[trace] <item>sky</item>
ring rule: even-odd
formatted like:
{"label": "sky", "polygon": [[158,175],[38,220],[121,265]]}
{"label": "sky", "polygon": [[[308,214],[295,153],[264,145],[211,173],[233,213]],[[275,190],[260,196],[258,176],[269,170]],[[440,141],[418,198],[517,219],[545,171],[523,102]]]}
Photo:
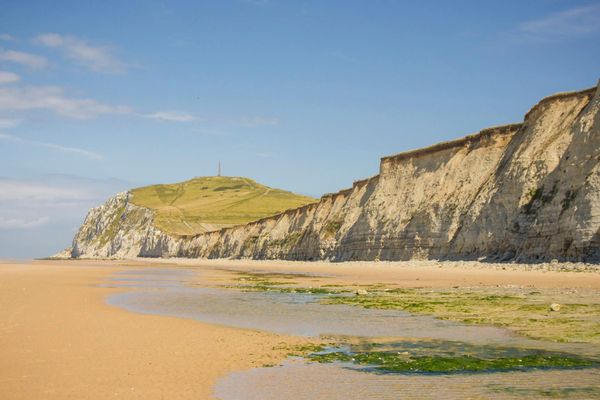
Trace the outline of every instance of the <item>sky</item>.
{"label": "sky", "polygon": [[545,95],[595,86],[600,76],[600,1],[545,0],[487,2],[469,1],[334,0],[329,1],[239,0],[199,1],[0,1],[0,258],[44,257],[67,247],[89,208],[130,187],[182,181],[197,176],[215,175],[220,160],[224,175],[249,177],[267,185],[315,196],[349,187],[353,181],[377,174],[380,157],[467,135],[490,126],[522,121],[525,112]]}

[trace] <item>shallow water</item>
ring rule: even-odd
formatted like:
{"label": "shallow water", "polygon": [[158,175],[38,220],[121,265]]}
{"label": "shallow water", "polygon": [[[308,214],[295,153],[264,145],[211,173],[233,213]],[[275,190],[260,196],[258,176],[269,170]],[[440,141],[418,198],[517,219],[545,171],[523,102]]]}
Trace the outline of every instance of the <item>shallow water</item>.
{"label": "shallow water", "polygon": [[271,368],[257,368],[252,370],[233,373],[220,380],[215,387],[215,397],[222,400],[265,400],[288,399],[301,400],[324,399],[334,400],[399,399],[513,399],[524,398],[537,399],[541,398],[600,399],[600,371],[596,369],[568,371],[545,371],[490,373],[448,375],[418,374],[409,375],[393,374],[375,374],[362,372],[346,364],[321,364],[290,361],[279,367]]}
{"label": "shallow water", "polygon": [[167,315],[195,319],[210,323],[303,336],[339,335],[373,337],[403,337],[470,341],[474,343],[500,343],[504,344],[523,343],[523,339],[504,330],[493,327],[466,325],[427,316],[415,315],[396,310],[367,309],[345,305],[321,305],[318,300],[324,295],[296,293],[258,292],[245,292],[236,290],[185,286],[185,281],[194,273],[187,270],[174,270],[144,269],[116,277],[112,282],[112,286],[159,290],[140,290],[116,294],[108,297],[108,303],[134,312]]}
{"label": "shallow water", "polygon": [[[324,295],[299,293],[253,292],[185,285],[197,272],[184,269],[145,268],[140,270],[131,270],[116,274],[105,286],[133,289],[109,296],[108,303],[134,312],[182,317],[222,325],[304,336],[338,335],[371,338],[398,338],[397,344],[389,344],[415,355],[448,353],[484,356],[501,352],[517,352],[524,347],[566,351],[582,354],[596,353],[589,345],[569,345],[536,341],[515,335],[502,328],[462,324],[395,310],[381,310],[342,305],[323,305],[318,302]],[[221,380],[215,390],[216,397],[224,400],[257,399],[304,399],[327,398],[333,399],[460,398],[506,398],[525,397],[540,398],[541,389],[564,390],[545,393],[558,398],[596,398],[600,390],[596,385],[600,377],[599,369],[576,370],[447,375],[409,375],[369,373],[360,368],[341,363],[321,364],[290,361],[279,367],[261,368],[231,374]],[[568,384],[562,383],[568,375]],[[499,350],[499,346],[511,348]]]}

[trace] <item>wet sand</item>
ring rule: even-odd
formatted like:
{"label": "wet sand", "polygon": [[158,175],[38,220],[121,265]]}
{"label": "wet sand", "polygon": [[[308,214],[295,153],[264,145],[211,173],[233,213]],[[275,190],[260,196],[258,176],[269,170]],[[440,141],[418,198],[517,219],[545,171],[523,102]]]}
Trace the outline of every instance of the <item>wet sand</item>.
{"label": "wet sand", "polygon": [[[235,260],[151,259],[150,263],[160,265],[197,266],[210,267],[213,271],[213,275],[218,276],[218,270],[233,271],[250,271],[264,273],[276,273],[309,274],[305,278],[299,277],[295,280],[301,285],[308,284],[312,281],[320,281],[328,284],[351,285],[369,285],[381,283],[392,286],[411,288],[415,287],[450,288],[457,286],[527,286],[539,288],[581,288],[600,289],[600,265],[578,264],[500,264],[473,262],[468,261],[462,262],[415,261],[397,262],[347,262],[343,263],[311,262]],[[569,272],[557,271],[562,266],[569,269],[579,269],[584,272]],[[136,259],[136,263],[149,264],[145,259]],[[228,280],[227,274],[223,279]]]}
{"label": "wet sand", "polygon": [[234,373],[217,382],[216,395],[225,400],[275,400],[292,398],[296,400],[326,399],[331,400],[360,400],[367,399],[390,400],[435,400],[439,399],[516,400],[524,399],[534,400],[547,398],[578,399],[599,399],[600,370],[574,371],[539,371],[444,375],[426,374],[375,374],[356,371],[350,367],[343,367],[331,364],[308,364],[300,362],[286,362],[283,366],[275,368],[259,368],[248,371]]}
{"label": "wet sand", "polygon": [[229,373],[278,362],[285,357],[285,351],[273,349],[306,342],[304,338],[206,324],[202,322],[180,318],[132,313],[105,303],[108,296],[124,289],[98,286],[119,272],[147,265],[166,267],[172,265],[204,271],[204,277],[217,284],[229,283],[234,275],[229,271],[247,271],[303,273],[313,274],[296,279],[307,286],[313,282],[332,284],[351,285],[383,283],[402,287],[447,287],[477,285],[516,285],[545,288],[579,288],[600,289],[600,272],[549,272],[541,269],[523,270],[518,267],[472,263],[445,263],[442,268],[436,262],[386,263],[350,263],[346,264],[237,261],[165,260],[131,260],[126,262],[108,261],[49,261],[18,264],[0,261],[0,308],[2,312],[0,333],[0,399],[21,399],[42,398],[53,399],[140,398],[199,399],[210,398],[216,381]]}

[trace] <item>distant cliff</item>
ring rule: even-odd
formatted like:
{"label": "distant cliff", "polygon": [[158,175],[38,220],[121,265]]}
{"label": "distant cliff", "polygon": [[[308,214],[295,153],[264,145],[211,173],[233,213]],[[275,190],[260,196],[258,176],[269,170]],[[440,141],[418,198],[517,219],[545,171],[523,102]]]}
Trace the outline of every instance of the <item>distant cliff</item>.
{"label": "distant cliff", "polygon": [[379,175],[353,183],[351,188],[325,195],[317,202],[250,223],[192,236],[177,236],[166,234],[154,226],[152,210],[132,204],[128,193],[118,195],[102,206],[91,210],[73,243],[71,257],[188,257],[311,260],[336,260],[480,259],[528,261],[547,260],[600,261],[600,96],[597,87],[579,92],[559,94],[543,99],[526,114],[523,123],[486,129],[474,135],[426,148],[381,158]]}
{"label": "distant cliff", "polygon": [[[141,249],[153,242],[155,237],[163,243],[172,243],[174,238],[203,233],[241,224],[277,214],[289,208],[294,208],[317,201],[313,198],[265,186],[248,178],[238,177],[210,176],[212,177],[197,177],[180,183],[154,185],[137,188],[113,197],[103,205],[90,210],[84,223],[76,235],[72,247],[66,252],[74,257],[132,257],[138,255]],[[152,249],[152,255],[162,255],[163,249]],[[56,256],[63,257],[65,252]]]}

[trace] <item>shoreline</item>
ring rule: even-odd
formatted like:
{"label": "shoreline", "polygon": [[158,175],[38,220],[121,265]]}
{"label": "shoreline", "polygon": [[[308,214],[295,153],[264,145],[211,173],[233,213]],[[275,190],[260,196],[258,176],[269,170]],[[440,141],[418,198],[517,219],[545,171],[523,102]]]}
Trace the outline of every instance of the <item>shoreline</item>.
{"label": "shoreline", "polygon": [[161,265],[171,265],[181,267],[202,267],[221,268],[234,271],[276,272],[288,270],[292,272],[327,275],[348,284],[359,279],[362,284],[383,283],[387,282],[402,287],[440,287],[460,285],[479,285],[483,286],[512,285],[529,286],[545,288],[585,288],[600,289],[600,265],[575,263],[541,264],[513,264],[485,263],[474,261],[406,261],[384,262],[360,261],[344,262],[308,261],[204,259],[172,258],[133,258],[124,260],[114,260],[110,262]]}

